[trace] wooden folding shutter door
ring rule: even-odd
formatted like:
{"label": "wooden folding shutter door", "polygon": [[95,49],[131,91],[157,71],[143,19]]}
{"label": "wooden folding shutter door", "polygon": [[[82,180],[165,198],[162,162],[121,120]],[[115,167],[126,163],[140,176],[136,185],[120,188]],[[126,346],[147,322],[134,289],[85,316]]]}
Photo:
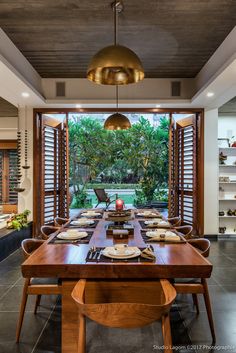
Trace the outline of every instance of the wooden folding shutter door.
{"label": "wooden folding shutter door", "polygon": [[41,114],[36,115],[35,140],[35,168],[34,181],[35,193],[34,202],[35,226],[36,234],[38,234],[42,224],[52,224],[55,217],[68,217],[68,148],[68,139],[67,118],[63,115],[49,116]]}
{"label": "wooden folding shutter door", "polygon": [[175,121],[171,118],[170,135],[170,158],[169,181],[170,192],[169,203],[169,212],[170,216],[180,216],[183,224],[187,224],[192,225],[196,234],[201,234],[203,225],[202,222],[203,213],[202,194],[202,169],[203,165],[202,154],[201,129],[200,122],[200,114],[194,114],[183,119]]}

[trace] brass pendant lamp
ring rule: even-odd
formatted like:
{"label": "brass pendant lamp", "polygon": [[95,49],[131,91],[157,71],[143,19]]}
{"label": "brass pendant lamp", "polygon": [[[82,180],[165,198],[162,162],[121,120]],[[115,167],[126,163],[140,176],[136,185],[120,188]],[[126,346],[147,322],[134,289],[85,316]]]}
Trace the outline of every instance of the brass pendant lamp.
{"label": "brass pendant lamp", "polygon": [[131,124],[128,118],[124,115],[118,112],[118,86],[116,86],[116,113],[115,113],[108,117],[104,124],[104,128],[108,130],[125,130],[130,128],[131,126]]}
{"label": "brass pendant lamp", "polygon": [[123,85],[132,83],[136,83],[144,79],[144,70],[141,62],[137,55],[130,49],[124,46],[118,45],[117,40],[118,14],[123,11],[123,3],[120,1],[116,1],[111,4],[114,12],[114,45],[108,46],[104,48],[97,52],[90,62],[87,72],[87,77],[89,80],[98,84],[111,85]]}

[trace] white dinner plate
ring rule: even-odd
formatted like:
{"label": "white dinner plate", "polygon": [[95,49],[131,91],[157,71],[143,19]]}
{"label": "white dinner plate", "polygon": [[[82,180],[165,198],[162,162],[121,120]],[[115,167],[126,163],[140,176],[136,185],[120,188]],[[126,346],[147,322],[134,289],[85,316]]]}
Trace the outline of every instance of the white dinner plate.
{"label": "white dinner plate", "polygon": [[88,236],[88,233],[86,232],[77,232],[77,234],[72,234],[74,235],[69,234],[66,232],[62,232],[57,235],[57,238],[65,240],[73,240],[80,239],[84,238]]}
{"label": "white dinner plate", "polygon": [[71,225],[77,226],[90,225],[94,224],[94,221],[92,220],[87,220],[83,219],[85,220],[82,219],[81,221],[73,221],[72,220]]}
{"label": "white dinner plate", "polygon": [[125,249],[126,253],[127,254],[117,254],[117,252],[114,247],[106,247],[103,251],[103,255],[110,258],[119,259],[124,259],[133,258],[138,256],[142,253],[141,252],[137,247],[128,247]]}
{"label": "white dinner plate", "polygon": [[154,223],[159,224],[161,220],[162,219],[155,218],[154,219],[146,221],[143,222],[147,225],[150,224],[156,224]]}
{"label": "white dinner plate", "polygon": [[150,231],[146,232],[146,236],[151,238],[161,234],[165,234],[166,233],[166,229],[164,229],[159,228],[159,229],[154,230],[156,231]]}
{"label": "white dinner plate", "polygon": [[95,213],[90,213],[84,212],[86,213],[82,213],[81,216],[86,217],[94,217],[102,215],[99,213],[93,212]]}

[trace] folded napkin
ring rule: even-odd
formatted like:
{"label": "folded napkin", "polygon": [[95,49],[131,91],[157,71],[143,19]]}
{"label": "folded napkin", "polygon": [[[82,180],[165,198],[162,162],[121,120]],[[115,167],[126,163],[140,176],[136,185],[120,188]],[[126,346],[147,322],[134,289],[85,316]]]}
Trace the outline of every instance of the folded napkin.
{"label": "folded napkin", "polygon": [[150,247],[148,247],[142,251],[140,255],[141,257],[155,261],[156,259],[156,257],[152,248]]}
{"label": "folded napkin", "polygon": [[181,240],[181,238],[173,232],[171,231],[162,232],[154,231],[149,231],[151,232],[147,232],[147,236],[149,236],[151,241],[157,241],[174,242],[180,242]]}

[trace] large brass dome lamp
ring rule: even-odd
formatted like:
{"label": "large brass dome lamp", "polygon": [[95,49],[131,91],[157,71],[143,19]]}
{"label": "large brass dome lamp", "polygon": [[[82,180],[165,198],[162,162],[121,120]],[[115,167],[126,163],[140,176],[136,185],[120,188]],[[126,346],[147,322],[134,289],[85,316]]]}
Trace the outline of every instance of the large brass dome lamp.
{"label": "large brass dome lamp", "polygon": [[131,124],[128,118],[124,115],[118,112],[118,86],[116,86],[116,113],[113,114],[108,117],[104,124],[104,128],[108,130],[125,130],[130,128],[131,126]]}
{"label": "large brass dome lamp", "polygon": [[100,50],[92,59],[89,65],[87,72],[87,78],[92,81],[98,84],[113,85],[123,85],[132,83],[136,83],[144,79],[144,70],[141,62],[137,55],[130,49],[126,47],[117,44],[117,26],[118,14],[123,11],[123,5],[121,1],[116,1],[111,4],[114,12],[114,45],[108,46]]}

